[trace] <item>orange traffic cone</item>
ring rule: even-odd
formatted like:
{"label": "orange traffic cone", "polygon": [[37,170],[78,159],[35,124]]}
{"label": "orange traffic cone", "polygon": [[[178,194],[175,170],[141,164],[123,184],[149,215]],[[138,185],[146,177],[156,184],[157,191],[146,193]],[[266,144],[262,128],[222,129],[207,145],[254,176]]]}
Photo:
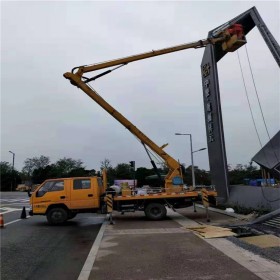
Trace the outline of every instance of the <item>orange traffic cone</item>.
{"label": "orange traffic cone", "polygon": [[0,228],[4,228],[4,221],[3,214],[0,214]]}

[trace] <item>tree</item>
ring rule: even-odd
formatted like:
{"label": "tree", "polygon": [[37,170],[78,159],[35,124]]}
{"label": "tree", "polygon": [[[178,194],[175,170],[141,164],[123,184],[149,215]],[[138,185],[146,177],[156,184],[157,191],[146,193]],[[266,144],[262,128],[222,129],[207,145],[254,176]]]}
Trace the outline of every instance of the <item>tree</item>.
{"label": "tree", "polygon": [[230,184],[244,184],[244,179],[255,179],[260,178],[262,177],[261,172],[261,171],[256,165],[255,167],[251,161],[248,165],[237,164],[236,166],[229,171],[229,174]]}
{"label": "tree", "polygon": [[[47,179],[54,178],[70,177],[89,176],[94,176],[97,172],[94,170],[85,170],[84,166],[82,161],[64,157],[65,158],[59,159],[56,163],[45,165],[51,162],[47,159],[43,161],[42,155],[41,157],[42,161],[38,163],[39,162],[29,159],[25,161],[27,163],[24,170],[32,172],[29,176],[34,184],[39,184]],[[33,168],[35,161],[37,168]]]}
{"label": "tree", "polygon": [[68,158],[64,157],[64,158],[57,161],[54,165],[55,168],[57,172],[58,177],[68,177],[71,172],[74,172],[74,170],[80,170],[80,172],[82,168],[84,173],[84,169],[83,162],[80,160],[75,160],[71,158]]}
{"label": "tree", "polygon": [[30,177],[35,169],[44,168],[50,164],[50,158],[46,156],[41,155],[40,157],[27,158],[24,162],[24,166],[22,170],[22,171],[26,176],[27,178],[31,178]]}
{"label": "tree", "polygon": [[0,173],[1,183],[0,190],[3,191],[10,191],[11,189],[14,190],[18,183],[22,182],[21,181],[19,174],[20,173],[16,170],[13,170],[13,167],[7,162],[0,162]]}
{"label": "tree", "polygon": [[104,160],[100,162],[101,164],[100,168],[101,170],[105,169],[108,170],[109,168],[113,168],[112,167],[111,163],[109,159],[105,158]]}
{"label": "tree", "polygon": [[69,177],[75,177],[92,176],[96,176],[97,174],[95,169],[89,170],[84,169],[86,168],[80,167],[82,168],[77,168],[70,171],[68,174]]}
{"label": "tree", "polygon": [[109,159],[105,158],[104,160],[99,163],[101,164],[100,168],[102,172],[104,168],[105,170],[106,168],[107,180],[109,184],[109,185],[113,185],[114,184],[115,174],[115,169],[112,167],[111,162]]}
{"label": "tree", "polygon": [[210,185],[211,183],[210,178],[210,174],[209,172],[202,169],[196,168],[195,169],[195,173],[196,185]]}
{"label": "tree", "polygon": [[159,172],[162,174],[166,175],[169,171],[169,169],[166,163],[167,162],[161,162],[159,163],[160,167],[159,169],[158,167]]}
{"label": "tree", "polygon": [[60,177],[54,164],[52,164],[43,168],[39,168],[34,170],[32,174],[32,182],[35,184],[40,184],[44,181],[51,178],[56,178]]}
{"label": "tree", "polygon": [[192,167],[191,165],[185,168],[185,174],[184,172],[183,177],[184,183],[188,185],[192,185]]}
{"label": "tree", "polygon": [[146,178],[147,177],[155,174],[155,173],[154,169],[149,169],[142,167],[138,167],[140,168],[137,168],[136,172],[135,177],[137,181],[137,185],[140,186],[146,185],[148,184]]}
{"label": "tree", "polygon": [[114,177],[117,179],[133,179],[133,173],[132,173],[130,165],[125,163],[119,163],[114,169],[115,172]]}

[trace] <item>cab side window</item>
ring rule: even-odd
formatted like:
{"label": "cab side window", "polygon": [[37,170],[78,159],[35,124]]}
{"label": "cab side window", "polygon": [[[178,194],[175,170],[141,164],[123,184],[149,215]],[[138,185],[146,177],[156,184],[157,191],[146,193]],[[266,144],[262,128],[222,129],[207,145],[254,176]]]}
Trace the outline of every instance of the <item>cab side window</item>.
{"label": "cab side window", "polygon": [[51,192],[56,191],[60,191],[64,190],[64,181],[56,181],[54,182],[53,183],[52,188],[50,190]]}
{"label": "cab side window", "polygon": [[73,182],[73,190],[89,189],[91,188],[91,183],[90,179],[74,179]]}
{"label": "cab side window", "polygon": [[64,189],[64,181],[62,180],[60,181],[49,181],[43,184],[42,186],[38,191],[36,196],[38,197],[42,197],[43,196],[48,192],[63,191]]}

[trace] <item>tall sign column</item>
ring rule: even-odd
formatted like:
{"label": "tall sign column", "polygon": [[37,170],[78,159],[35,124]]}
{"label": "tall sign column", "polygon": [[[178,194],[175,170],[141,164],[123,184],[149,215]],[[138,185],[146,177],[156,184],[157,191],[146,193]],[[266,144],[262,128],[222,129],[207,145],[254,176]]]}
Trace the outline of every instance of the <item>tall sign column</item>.
{"label": "tall sign column", "polygon": [[214,47],[213,45],[208,45],[205,50],[201,66],[202,76],[202,81],[204,105],[207,142],[208,146],[209,162],[211,174],[211,181],[215,186],[218,193],[218,202],[225,202],[229,196],[229,188],[227,164],[225,145],[223,127],[221,107],[220,96],[217,67],[215,56]]}
{"label": "tall sign column", "polygon": [[[206,130],[208,147],[209,160],[212,184],[215,184],[218,194],[218,198],[220,202],[225,202],[229,196],[229,185],[226,153],[222,117],[218,76],[217,63],[227,52],[222,49],[221,45],[217,44],[215,45],[208,45],[205,50],[201,66],[203,92]],[[257,26],[264,40],[272,54],[277,64],[280,66],[280,49],[279,45],[265,24],[255,7],[253,7],[231,20],[209,32],[207,37],[214,37],[221,31],[235,24],[241,24],[245,35],[251,31],[256,26]]]}

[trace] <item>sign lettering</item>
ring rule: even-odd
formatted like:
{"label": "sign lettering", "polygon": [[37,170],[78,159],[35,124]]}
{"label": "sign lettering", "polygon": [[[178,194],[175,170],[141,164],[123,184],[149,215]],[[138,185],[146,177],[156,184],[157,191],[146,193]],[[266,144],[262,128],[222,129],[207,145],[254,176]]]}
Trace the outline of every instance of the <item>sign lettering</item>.
{"label": "sign lettering", "polygon": [[[206,101],[207,120],[207,134],[208,142],[213,142],[215,141],[214,134],[214,126],[212,108],[211,98],[210,83],[210,79],[208,78],[206,80],[205,78],[203,83],[204,87],[204,96],[207,102]],[[204,78],[208,77],[210,75],[210,65],[211,64],[207,63],[206,64],[202,66],[202,73]]]}
{"label": "sign lettering", "polygon": [[210,71],[210,64],[208,63],[204,65],[203,66],[202,70],[203,74],[203,76],[205,79],[208,75],[209,77]]}

